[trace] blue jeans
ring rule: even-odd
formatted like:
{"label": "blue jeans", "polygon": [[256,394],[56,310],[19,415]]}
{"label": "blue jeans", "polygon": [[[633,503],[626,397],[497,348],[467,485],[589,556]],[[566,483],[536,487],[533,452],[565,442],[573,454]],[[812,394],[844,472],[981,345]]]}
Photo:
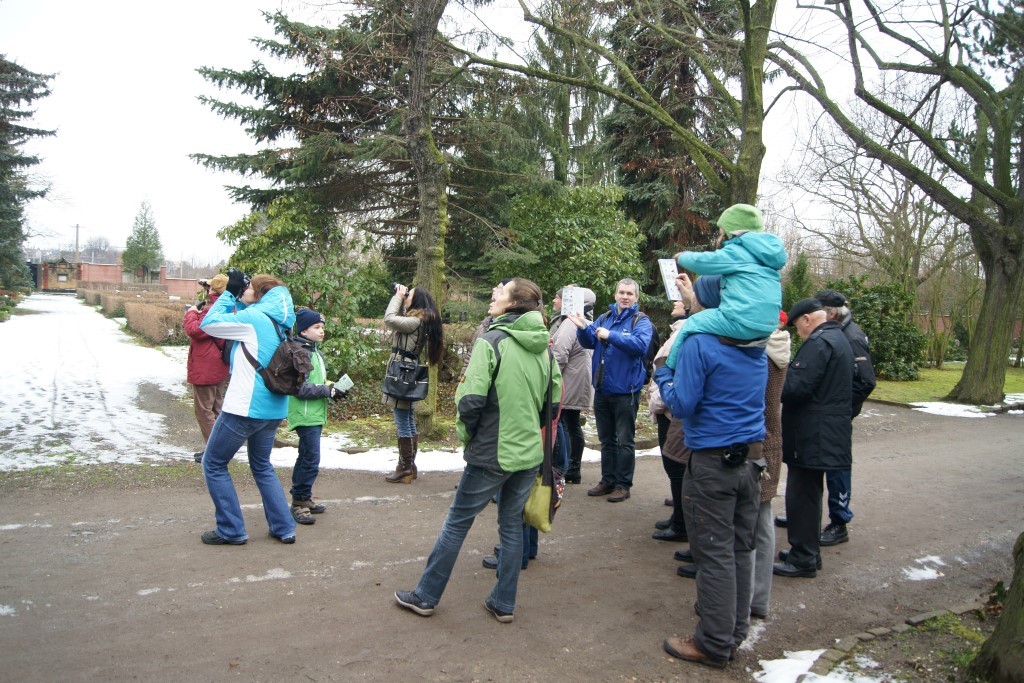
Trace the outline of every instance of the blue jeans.
{"label": "blue jeans", "polygon": [[269,459],[277,428],[281,421],[250,418],[223,412],[217,418],[207,444],[202,463],[207,486],[215,507],[216,533],[223,538],[231,541],[247,539],[243,515],[227,465],[241,446],[246,443],[250,469],[261,494],[265,514],[271,534],[280,539],[295,535],[295,524],[280,481]]}
{"label": "blue jeans", "polygon": [[837,525],[844,525],[852,521],[854,515],[849,507],[851,492],[851,469],[843,470],[829,470],[825,472],[825,477],[828,494],[827,500],[830,522]]}
{"label": "blue jeans", "polygon": [[393,413],[398,437],[412,437],[417,435],[414,413],[412,408],[406,409],[394,408]]}
{"label": "blue jeans", "polygon": [[514,473],[500,473],[467,464],[440,533],[415,590],[416,594],[424,601],[436,605],[441,599],[466,536],[476,517],[489,504],[494,494],[499,494],[498,517],[501,550],[498,555],[497,580],[490,596],[491,602],[501,611],[510,613],[514,611],[522,553],[523,536],[522,521],[523,509],[537,472],[537,467]]}
{"label": "blue jeans", "polygon": [[560,419],[557,423],[556,436],[553,446],[552,457],[552,461],[554,466],[562,470],[563,474],[567,472],[569,465],[570,439],[568,429]]}
{"label": "blue jeans", "polygon": [[290,492],[293,498],[311,499],[312,495],[312,487],[319,473],[320,453],[320,444],[322,429],[322,425],[299,426],[295,430],[299,438],[298,455],[294,467],[292,477],[292,485]]}
{"label": "blue jeans", "polygon": [[639,402],[640,392],[610,395],[597,392],[594,398],[594,412],[597,431],[601,446],[601,456],[602,482],[613,487],[620,487],[628,490],[632,487],[635,462],[635,425]]}

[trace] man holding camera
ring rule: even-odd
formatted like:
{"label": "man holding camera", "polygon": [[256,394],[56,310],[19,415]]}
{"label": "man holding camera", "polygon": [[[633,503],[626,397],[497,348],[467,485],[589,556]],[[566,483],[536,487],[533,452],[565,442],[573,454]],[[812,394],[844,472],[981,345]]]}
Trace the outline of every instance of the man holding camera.
{"label": "man holding camera", "polygon": [[[694,636],[666,638],[662,647],[676,658],[724,669],[748,633],[755,531],[759,505],[761,471],[767,468],[761,454],[765,435],[764,400],[768,371],[764,349],[716,335],[701,333],[688,336],[680,345],[674,371],[665,364],[654,375],[666,407],[682,421],[685,445],[692,450],[682,488],[683,507],[692,554],[699,569],[696,575],[699,617]],[[680,276],[680,290],[688,290],[686,274]]]}
{"label": "man holding camera", "polygon": [[783,461],[787,464],[787,482],[785,499],[789,550],[779,552],[780,563],[774,566],[773,573],[779,576],[813,578],[821,567],[820,553],[823,477],[830,470],[849,470],[852,462],[852,433],[851,422],[854,363],[852,349],[839,324],[827,319],[827,314],[818,298],[799,300],[789,312],[788,321],[804,341],[789,367],[781,396],[782,406]]}

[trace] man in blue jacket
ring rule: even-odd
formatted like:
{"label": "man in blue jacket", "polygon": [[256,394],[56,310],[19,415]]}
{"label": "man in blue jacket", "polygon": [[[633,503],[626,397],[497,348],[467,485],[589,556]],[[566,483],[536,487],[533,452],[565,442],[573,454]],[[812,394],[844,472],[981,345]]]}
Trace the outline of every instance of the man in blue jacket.
{"label": "man in blue jacket", "polygon": [[739,340],[703,333],[689,335],[681,345],[675,370],[663,365],[654,375],[667,409],[682,421],[685,445],[692,451],[681,493],[690,548],[699,569],[696,575],[700,619],[692,636],[666,638],[662,647],[673,657],[717,668],[726,668],[734,650],[748,635],[756,523],[759,506],[761,472],[767,467],[762,455],[766,430],[764,414],[768,369],[763,347],[741,345]]}
{"label": "man in blue jacket", "polygon": [[630,497],[635,463],[635,426],[640,397],[646,378],[644,360],[653,335],[653,325],[647,316],[638,311],[638,284],[629,278],[619,281],[616,287],[615,303],[609,305],[609,310],[591,324],[579,313],[567,317],[577,326],[577,337],[582,347],[594,350],[592,361],[592,382],[595,389],[594,402],[595,421],[600,442],[602,476],[600,482],[588,491],[589,496],[609,495],[608,502],[622,502]]}

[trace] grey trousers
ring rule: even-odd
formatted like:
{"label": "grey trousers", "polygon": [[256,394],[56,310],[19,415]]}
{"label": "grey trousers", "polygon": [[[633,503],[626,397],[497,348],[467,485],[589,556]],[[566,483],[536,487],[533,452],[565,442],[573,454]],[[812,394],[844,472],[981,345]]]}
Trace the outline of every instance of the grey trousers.
{"label": "grey trousers", "polygon": [[694,642],[708,656],[725,660],[730,656],[732,649],[740,645],[748,633],[755,540],[755,528],[758,514],[760,491],[760,470],[749,461],[737,467],[725,467],[721,458],[703,451],[695,451],[690,459],[688,475],[683,479],[682,497],[691,549],[699,569],[696,580],[701,616],[694,634]]}
{"label": "grey trousers", "polygon": [[755,555],[752,580],[752,598],[750,606],[750,612],[763,617],[768,615],[771,593],[775,548],[775,534],[771,501],[760,503],[755,530]]}

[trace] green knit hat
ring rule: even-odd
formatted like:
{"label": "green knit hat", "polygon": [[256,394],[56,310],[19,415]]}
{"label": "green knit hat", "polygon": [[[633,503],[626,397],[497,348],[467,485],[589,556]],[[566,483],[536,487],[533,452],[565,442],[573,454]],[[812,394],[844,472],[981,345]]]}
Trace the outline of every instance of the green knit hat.
{"label": "green knit hat", "polygon": [[764,217],[760,210],[749,204],[735,204],[725,210],[716,222],[719,227],[729,236],[738,231],[762,232],[764,228]]}

